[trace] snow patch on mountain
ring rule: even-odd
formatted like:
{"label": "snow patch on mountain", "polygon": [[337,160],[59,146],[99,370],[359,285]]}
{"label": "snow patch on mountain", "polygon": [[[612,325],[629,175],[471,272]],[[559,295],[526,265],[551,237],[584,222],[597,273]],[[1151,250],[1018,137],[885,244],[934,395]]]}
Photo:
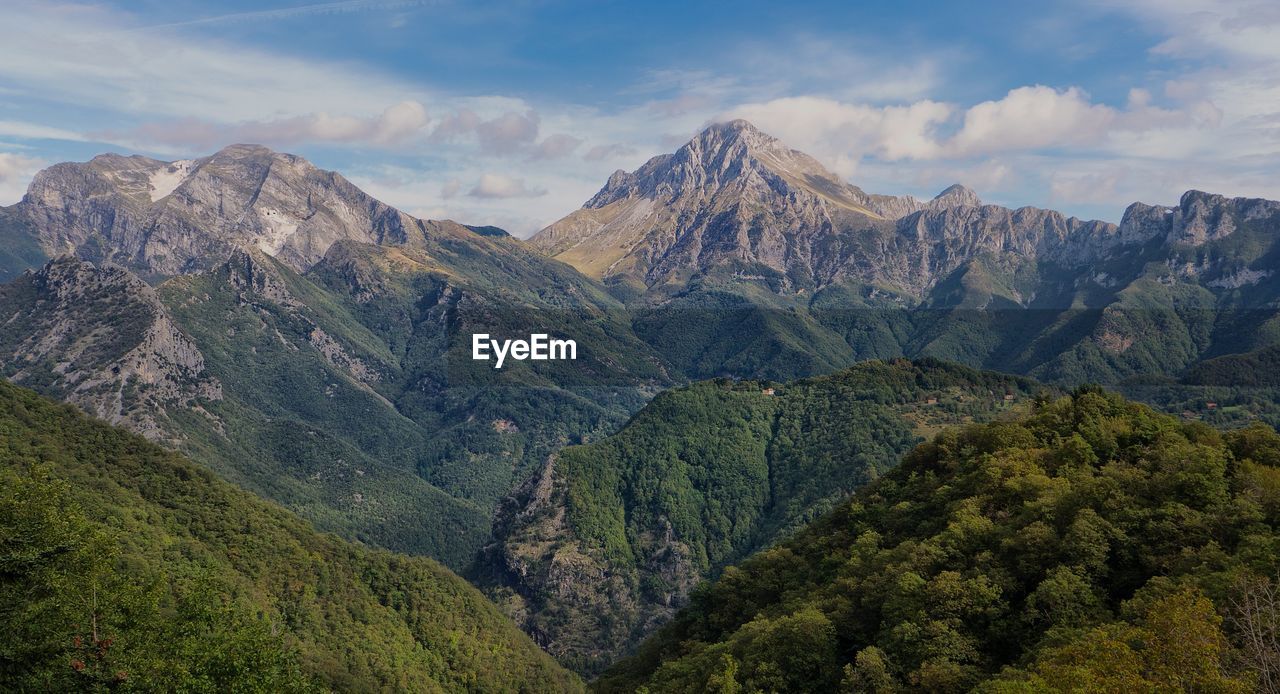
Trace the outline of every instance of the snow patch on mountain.
{"label": "snow patch on mountain", "polygon": [[156,202],[168,196],[189,177],[195,161],[189,160],[182,160],[173,162],[151,174],[149,178],[150,195],[152,202]]}

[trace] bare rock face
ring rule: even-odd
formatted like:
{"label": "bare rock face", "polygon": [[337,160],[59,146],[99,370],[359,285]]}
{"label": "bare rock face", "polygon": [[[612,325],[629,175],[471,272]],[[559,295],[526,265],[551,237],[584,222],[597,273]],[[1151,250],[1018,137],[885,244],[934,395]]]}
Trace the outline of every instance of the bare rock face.
{"label": "bare rock face", "polygon": [[167,434],[159,419],[166,408],[189,407],[204,412],[199,403],[222,399],[221,385],[205,372],[204,358],[192,340],[177,327],[150,286],[121,268],[100,268],[72,257],[62,257],[0,289],[0,322],[5,326],[0,341],[0,368],[12,382],[60,392],[62,398],[111,423],[123,425],[153,439],[164,440]]}
{"label": "bare rock face", "polygon": [[1023,262],[1047,261],[1066,267],[1079,266],[1096,259],[1118,241],[1116,225],[1064,216],[1059,212],[1030,207],[1011,209],[995,205],[963,206],[926,209],[897,221],[894,248],[875,261],[879,271],[858,276],[865,281],[888,281],[920,297],[942,278],[976,257],[987,256],[1006,266]]}
{"label": "bare rock face", "polygon": [[94,261],[108,260],[148,274],[173,275],[206,270],[224,261],[236,247],[255,248],[303,271],[320,260],[332,244],[340,240],[395,244],[405,243],[419,228],[418,221],[368,196],[340,175],[317,168],[304,159],[252,145],[232,145],[211,156],[189,161],[163,162],[139,156],[101,155],[86,163],[61,163],[39,173],[15,211],[31,223],[45,252],[51,256],[69,253]]}
{"label": "bare rock face", "polygon": [[[869,194],[845,182],[805,154],[791,149],[742,120],[710,127],[673,154],[656,157],[633,173],[617,171],[584,208],[549,226],[529,240],[534,247],[594,277],[631,279],[647,288],[681,283],[693,276],[723,268],[749,274],[758,270],[774,273],[794,289],[817,288],[843,280],[890,287],[919,300],[950,273],[976,258],[996,255],[1004,265],[1047,262],[1074,269],[1114,252],[1118,247],[1146,243],[1157,231],[1070,218],[1054,211],[1031,208],[1012,209],[984,204],[975,192],[957,183],[930,200]],[[1230,233],[1207,213],[1190,210],[1183,234],[1191,237]]]}
{"label": "bare rock face", "polygon": [[1143,239],[1162,238],[1167,244],[1197,247],[1230,235],[1243,225],[1256,220],[1268,220],[1280,215],[1280,202],[1262,199],[1234,198],[1192,190],[1184,193],[1178,205],[1173,207],[1154,206],[1135,203],[1128,208],[1121,223],[1121,234]]}
{"label": "bare rock face", "polygon": [[1175,207],[1131,206],[1121,225],[1071,218],[1051,210],[985,205],[974,191],[956,183],[927,202],[908,196],[869,195],[825,169],[808,155],[792,150],[742,120],[710,127],[673,154],[657,156],[633,173],[617,172],[584,207],[531,237],[530,245],[595,277],[627,279],[647,289],[687,282],[691,277],[719,269],[750,275],[772,273],[791,289],[818,288],[844,280],[876,287],[887,287],[920,301],[949,274],[980,258],[1008,268],[1048,264],[1077,276],[1092,265],[1133,251],[1155,239],[1174,245],[1197,246],[1229,235],[1243,220],[1269,218],[1277,213],[1277,202],[1237,200],[1192,191]]}
{"label": "bare rock face", "polygon": [[941,192],[924,207],[928,209],[943,209],[955,207],[979,207],[984,205],[976,192],[960,184],[953,184]]}
{"label": "bare rock face", "polygon": [[890,201],[877,200],[825,170],[817,161],[740,120],[709,128],[673,154],[655,157],[634,173],[616,172],[603,189],[580,210],[535,235],[532,245],[594,277],[630,275],[650,286],[681,277],[685,271],[723,262],[760,263],[780,271],[791,265],[811,262],[812,239],[832,233],[838,218],[849,217],[871,222],[884,219],[875,209],[883,209]]}

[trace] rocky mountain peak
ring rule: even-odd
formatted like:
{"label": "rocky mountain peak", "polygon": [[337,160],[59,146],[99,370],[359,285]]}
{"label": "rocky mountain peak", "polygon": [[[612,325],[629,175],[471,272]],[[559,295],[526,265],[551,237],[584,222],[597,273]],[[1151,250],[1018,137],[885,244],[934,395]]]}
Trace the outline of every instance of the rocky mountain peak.
{"label": "rocky mountain peak", "polygon": [[1134,203],[1126,209],[1119,227],[1118,236],[1131,242],[1143,242],[1159,238],[1168,244],[1196,247],[1225,237],[1235,232],[1242,224],[1257,220],[1280,220],[1280,202],[1256,198],[1234,198],[1190,189],[1182,195],[1177,206],[1172,207]]}
{"label": "rocky mountain peak", "polygon": [[884,227],[917,212],[979,207],[982,203],[977,194],[961,185],[951,186],[928,203],[909,196],[871,195],[842,179],[811,156],[792,148],[743,119],[710,125],[675,152],[655,157],[634,172],[615,172],[603,189],[580,210],[531,238],[532,245],[598,278],[630,274],[649,286],[716,265],[763,265],[783,275],[807,277],[820,284],[849,269],[842,265],[857,246],[850,238],[830,245],[823,240],[839,230],[884,233]]}
{"label": "rocky mountain peak", "polygon": [[210,157],[211,160],[224,159],[265,158],[275,158],[296,160],[300,158],[293,155],[277,152],[263,145],[250,143],[236,143],[224,147]]}
{"label": "rocky mountain peak", "polygon": [[48,257],[70,252],[86,259],[117,263],[148,274],[169,275],[197,272],[216,266],[238,248],[256,248],[301,271],[318,262],[336,240],[403,244],[419,226],[416,220],[372,198],[338,174],[320,169],[301,157],[276,152],[260,145],[236,144],[200,159],[165,162],[138,156],[103,155],[85,163],[58,164],[37,174],[24,198],[11,212],[28,223]]}
{"label": "rocky mountain peak", "polygon": [[749,152],[776,148],[785,149],[776,138],[760,130],[744,119],[737,119],[713,124],[703,129],[685,148],[713,151],[725,148],[736,148],[735,153]]}
{"label": "rocky mountain peak", "polygon": [[977,207],[983,204],[977,193],[962,184],[956,183],[946,188],[930,201],[930,207],[945,207],[964,206]]}
{"label": "rocky mountain peak", "polygon": [[750,122],[744,119],[739,118],[712,124],[707,127],[702,131],[703,135],[714,132],[728,134],[735,136],[754,137],[762,137],[772,141],[776,139],[760,130]]}
{"label": "rocky mountain peak", "polygon": [[801,152],[789,148],[776,138],[763,132],[747,121],[739,119],[710,125],[673,153],[654,157],[633,173],[616,171],[600,192],[585,204],[590,208],[601,208],[619,200],[635,197],[669,201],[682,196],[693,195],[708,197],[725,190],[744,195],[789,187],[831,199],[841,206],[852,206],[869,213],[863,205],[867,196],[826,169],[816,160]]}

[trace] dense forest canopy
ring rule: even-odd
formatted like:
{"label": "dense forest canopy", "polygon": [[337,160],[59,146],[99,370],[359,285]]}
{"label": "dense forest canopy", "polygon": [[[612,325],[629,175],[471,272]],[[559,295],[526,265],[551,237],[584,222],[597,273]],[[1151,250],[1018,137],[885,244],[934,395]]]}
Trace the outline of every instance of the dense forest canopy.
{"label": "dense forest canopy", "polygon": [[500,586],[489,593],[565,665],[587,676],[600,672],[673,615],[697,583],[804,527],[894,465],[915,445],[945,426],[1012,416],[1028,406],[1034,393],[1048,388],[1031,380],[938,361],[937,359],[868,361],[829,375],[780,383],[720,378],[662,392],[614,435],[587,444],[563,448],[548,460],[543,473],[521,487],[495,516],[496,541],[484,555]]}
{"label": "dense forest canopy", "polygon": [[1096,389],[1081,389],[1069,398],[1042,400],[1026,419],[947,430],[909,454],[902,464],[790,540],[761,552],[699,589],[678,618],[593,684],[598,691],[990,691],[1276,691],[1280,654],[1273,645],[1280,628],[1274,581],[1280,560],[1280,436],[1263,425],[1223,433],[1198,422],[1183,422]]}
{"label": "dense forest canopy", "polygon": [[582,687],[475,590],[435,561],[368,549],[317,532],[291,513],[220,481],[213,474],[136,436],[87,418],[75,410],[0,381],[0,633],[0,688],[24,691],[108,690],[191,691],[572,691]]}

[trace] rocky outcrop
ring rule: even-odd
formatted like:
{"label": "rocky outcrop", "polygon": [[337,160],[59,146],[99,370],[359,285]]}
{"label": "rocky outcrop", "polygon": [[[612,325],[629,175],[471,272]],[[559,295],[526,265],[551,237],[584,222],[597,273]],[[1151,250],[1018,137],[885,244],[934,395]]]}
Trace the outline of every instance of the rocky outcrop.
{"label": "rocky outcrop", "polygon": [[379,370],[354,355],[340,342],[322,328],[311,314],[311,309],[289,289],[281,270],[273,265],[273,260],[262,251],[237,249],[223,265],[212,272],[236,293],[238,303],[264,313],[273,310],[282,311],[297,327],[296,332],[305,335],[307,344],[319,352],[329,364],[363,386],[377,382],[382,377]]}
{"label": "rocky outcrop", "polygon": [[340,175],[319,169],[301,158],[253,145],[232,145],[211,156],[190,161],[164,162],[139,156],[101,155],[86,163],[60,163],[39,173],[13,212],[28,220],[48,256],[71,253],[90,260],[114,262],[149,274],[168,275],[196,272],[217,266],[237,248],[253,248],[277,258],[299,271],[317,263],[336,241],[400,244],[422,234],[421,222],[368,196]]}
{"label": "rocky outcrop", "polygon": [[1232,234],[1242,225],[1261,220],[1269,220],[1280,216],[1280,202],[1253,198],[1233,198],[1192,190],[1183,194],[1178,205],[1173,207],[1155,206],[1136,203],[1126,209],[1120,227],[1120,235],[1140,240],[1159,238],[1170,244],[1197,247]]}
{"label": "rocky outcrop", "polygon": [[221,385],[206,373],[203,355],[189,337],[177,327],[151,287],[123,269],[97,266],[71,257],[62,257],[0,289],[0,322],[5,326],[0,343],[0,366],[11,381],[60,394],[62,398],[111,423],[123,425],[156,440],[167,440],[171,435],[162,422],[166,408],[185,407],[204,412],[200,403],[222,399]]}
{"label": "rocky outcrop", "polygon": [[[688,548],[674,538],[668,523],[665,532],[638,541],[645,559],[639,571],[623,572],[577,538],[567,519],[566,483],[556,469],[554,454],[543,467],[501,503],[494,519],[496,541],[484,550],[486,569],[497,573],[497,586],[489,592],[504,610],[549,653],[582,672],[597,672],[648,633],[669,620],[701,577]],[[636,589],[640,574],[658,579],[669,588],[663,595],[650,596]]]}

